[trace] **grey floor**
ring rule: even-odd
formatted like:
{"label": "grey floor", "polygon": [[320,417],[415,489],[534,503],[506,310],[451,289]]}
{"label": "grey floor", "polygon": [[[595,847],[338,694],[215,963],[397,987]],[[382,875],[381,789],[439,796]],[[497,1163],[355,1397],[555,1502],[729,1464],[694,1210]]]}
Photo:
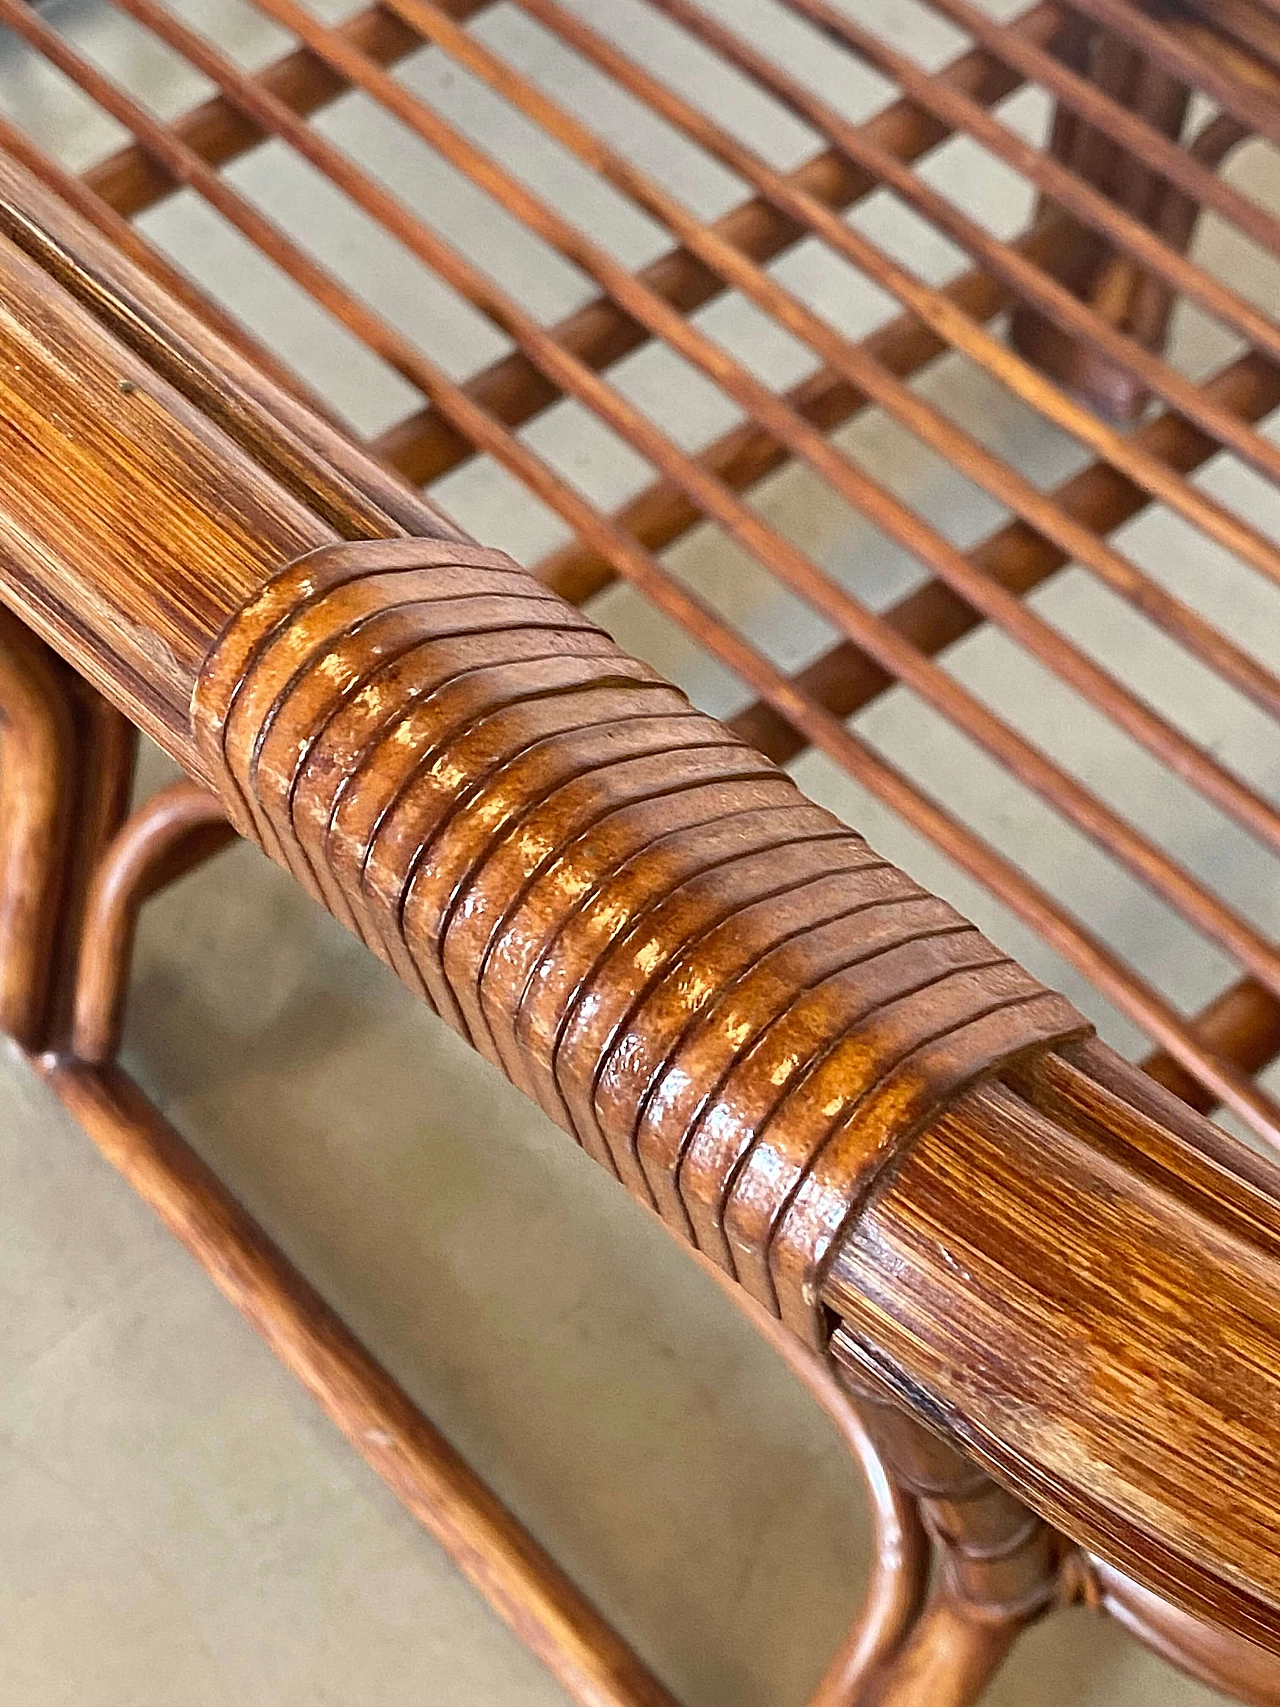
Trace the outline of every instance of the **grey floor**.
{"label": "grey floor", "polygon": [[[801,1703],[855,1605],[867,1564],[863,1498],[828,1426],[716,1292],[621,1193],[251,849],[237,848],[154,903],[143,924],[127,1062],[235,1190],[691,1707]],[[558,1693],[13,1058],[3,1060],[0,1088],[0,1707],[390,1707],[554,1703]],[[1222,957],[906,694],[891,693],[861,716],[858,729],[1079,910],[1175,1002],[1198,1006],[1233,976]],[[952,651],[949,667],[1271,933],[1280,921],[1280,886],[1260,851],[998,637],[984,632]],[[375,433],[415,406],[407,384],[358,349],[189,196],[147,214],[145,229],[291,358],[359,433]],[[273,144],[235,164],[231,179],[461,376],[502,354],[503,339]],[[1280,789],[1280,752],[1269,725],[1079,572],[1067,571],[1035,597],[1037,607],[1273,798]],[[592,295],[588,282],[504,219],[357,95],[343,98],[316,122],[549,319]],[[1214,1699],[1079,1611],[1031,1634],[991,1692],[992,1707],[1186,1707]],[[535,137],[502,103],[426,51],[399,74],[637,265],[666,246],[656,228]],[[708,218],[741,199],[742,185],[612,97],[510,6],[494,6],[476,30],[615,137]],[[794,765],[800,782],[1086,1008],[1113,1043],[1134,1055],[1144,1040],[1025,929],[820,756]],[[1260,656],[1280,664],[1276,593],[1168,514],[1154,509],[1122,532],[1123,548]],[[790,470],[759,492],[759,508],[873,604],[890,603],[921,570],[801,471]],[[813,151],[814,138],[624,0],[575,3],[786,165]],[[790,668],[830,644],[830,633],[709,529],[667,554],[678,573]],[[1001,511],[879,416],[867,413],[840,435],[847,450],[964,544],[1000,525]],[[921,389],[1045,485],[1063,479],[1085,455],[957,359],[922,376]],[[0,105],[78,169],[121,141],[117,128],[11,45],[0,57]],[[50,8],[83,48],[162,114],[180,111],[208,89],[98,0]],[[566,537],[560,523],[481,459],[448,479],[440,497],[473,532],[532,561]],[[528,428],[530,442],[600,502],[622,503],[650,471],[570,404]],[[697,445],[732,421],[733,409],[673,358],[650,349],[615,370],[618,386]],[[597,616],[716,711],[734,710],[744,694],[623,589],[595,604]],[[857,116],[888,97],[760,0],[719,0],[719,7]],[[1003,233],[1026,221],[1027,192],[975,147],[950,143],[923,169]],[[843,265],[806,243],[774,270],[855,335],[892,309]],[[790,384],[813,360],[731,296],[703,311],[702,323],[774,384]],[[252,66],[290,44],[239,0],[186,0],[174,7]],[[851,216],[932,279],[955,272],[961,258],[880,196]],[[1260,303],[1280,305],[1275,267],[1209,220],[1198,251]],[[933,65],[957,51],[955,31],[927,29],[911,0],[844,0]],[[1187,372],[1211,372],[1234,354],[1223,329],[1180,309],[1173,348]],[[1274,531],[1275,497],[1228,456],[1199,478]],[[1280,162],[1256,144],[1232,160],[1235,181],[1275,205]],[[1005,114],[1030,135],[1044,127],[1044,104],[1026,93]]]}

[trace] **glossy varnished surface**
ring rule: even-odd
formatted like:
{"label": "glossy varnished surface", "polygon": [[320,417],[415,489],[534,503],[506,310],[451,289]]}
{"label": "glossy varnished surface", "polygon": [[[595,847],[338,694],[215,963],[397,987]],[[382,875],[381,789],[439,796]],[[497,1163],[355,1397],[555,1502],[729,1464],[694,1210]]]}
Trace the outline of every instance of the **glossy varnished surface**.
{"label": "glossy varnished surface", "polygon": [[[343,535],[375,536],[405,529],[458,537],[451,523],[349,448],[339,434],[280,390],[161,291],[14,163],[0,159],[0,183],[11,197],[0,225],[7,268],[5,310],[10,353],[2,377],[9,452],[4,519],[7,598],[181,761],[193,762],[186,708],[211,635],[281,561]],[[97,640],[108,636],[114,660],[104,677]]]}
{"label": "glossy varnished surface", "polygon": [[[798,172],[782,173],[552,0],[522,8],[751,186],[761,200],[709,224],[459,26],[475,8],[410,0],[333,29],[287,0],[260,1],[305,46],[256,78],[152,0],[120,0],[121,9],[219,88],[218,100],[172,126],[147,113],[16,0],[0,0],[0,15],[139,140],[87,181],[133,211],[185,182],[427,399],[378,448],[417,477],[487,452],[569,523],[579,538],[531,577],[454,528],[252,367],[251,345],[220,341],[112,252],[88,194],[89,232],[14,166],[3,166],[4,406],[12,424],[5,595],[41,633],[221,794],[234,820],[626,1184],[797,1332],[837,1357],[971,1449],[1006,1489],[899,1417],[881,1444],[925,1509],[946,1585],[873,1691],[881,1707],[968,1700],[1022,1625],[1076,1587],[1045,1518],[1183,1606],[1279,1650],[1275,1533],[1276,1219],[1268,1174],[1098,1052],[1072,1008],[804,798],[739,733],[785,759],[808,743],[842,765],[999,895],[1164,1048],[1158,1076],[1273,1133],[1274,1103],[1250,1075],[1272,1049],[1280,958],[1260,921],[933,659],[979,620],[991,624],[1272,854],[1280,821],[1268,797],[1018,598],[1071,560],[1264,715],[1280,711],[1280,684],[1268,666],[1103,536],[1153,499],[1266,578],[1280,573],[1270,538],[1186,477],[1221,449],[1274,482],[1280,455],[1256,425],[1274,400],[1280,333],[1268,315],[1184,254],[1202,204],[1268,246],[1277,223],[1212,172],[1249,132],[1280,135],[1266,77],[1240,71],[1250,0],[1211,32],[1177,8],[1167,30],[1117,0],[1082,0],[1083,24],[1038,6],[1009,30],[976,19],[965,0],[935,0],[980,45],[936,79],[823,0],[789,0],[795,14],[899,86],[900,103],[860,125],[692,0],[651,5],[832,145]],[[971,827],[949,816],[842,721],[899,681],[1146,887],[1244,975],[1193,1024]],[[265,134],[278,137],[512,341],[512,354],[464,387],[248,203],[215,169]],[[576,319],[551,328],[304,118],[346,84],[382,106],[603,291]],[[634,274],[386,72],[416,40],[432,41],[667,230],[680,249]],[[801,463],[936,577],[886,615],[850,592],[738,493],[786,457]],[[790,677],[651,553],[706,518],[841,637]],[[90,1055],[109,1055],[131,917],[108,888],[113,859],[134,887],[146,881],[148,825],[97,861],[60,852],[60,775],[84,781],[54,740],[35,767],[54,781],[16,843],[34,870],[58,861],[104,944],[78,1031]],[[901,380],[945,344],[1101,460],[1049,496]],[[1003,529],[970,553],[821,434],[872,402],[1011,513]],[[585,596],[621,575],[759,697],[724,729],[546,588]],[[607,515],[511,429],[562,394],[589,410],[657,473],[634,506]],[[646,340],[663,340],[751,420],[697,457],[597,372]],[[759,264],[807,229],[904,307],[903,319],[863,342],[847,340]],[[907,163],[951,130],[969,133],[1046,198],[1016,242],[998,239]],[[812,384],[779,397],[686,314],[722,290],[740,292],[828,364]],[[880,185],[970,255],[976,270],[937,288],[833,214]],[[1192,301],[1251,348],[1203,386],[1163,357],[1175,299]],[[6,972],[33,1013],[34,969],[57,970],[46,896],[6,923]],[[1027,75],[1063,102],[1043,155],[1007,133],[985,110]],[[1180,151],[1188,44],[1203,39],[1206,88],[1225,112]],[[98,1071],[59,1081],[90,1115],[115,1081]],[[1078,392],[1119,418],[1165,409],[1131,434],[1080,407]],[[1016,298],[1010,345],[984,325]],[[1159,1638],[1171,1652],[1197,1628],[1171,1618]],[[348,1396],[359,1408],[377,1381],[366,1369]]]}
{"label": "glossy varnished surface", "polygon": [[1228,1617],[1274,1648],[1280,1587],[1274,1431],[1280,1384],[1275,1352],[1280,1217],[1272,1169],[1254,1185],[1149,1119],[1067,1061],[1050,1056],[1016,1077],[1020,1090],[989,1086],[960,1099],[907,1155],[861,1216],[830,1272],[826,1295],[845,1319],[834,1348],[857,1371],[860,1340],[883,1373],[1037,1505],[1144,1580],[1212,1617]]}
{"label": "glossy varnished surface", "polygon": [[[1215,169],[1263,120],[1237,61],[1214,69],[1224,114],[1177,148],[1167,135],[1177,111],[1154,86],[1132,114],[1118,103],[1135,54],[1107,12],[1070,31],[1058,7],[1038,4],[1004,25],[964,0],[939,0],[930,10],[969,37],[969,47],[922,78],[896,41],[816,0],[794,1],[804,31],[823,33],[855,80],[869,66],[902,93],[857,124],[731,28],[682,2],[654,9],[831,145],[782,174],[620,43],[548,0],[526,7],[542,30],[644,102],[752,190],[725,218],[698,224],[658,177],[606,147],[521,65],[499,66],[481,6],[415,4],[329,26],[283,0],[261,9],[307,44],[254,76],[149,0],[123,9],[221,90],[188,116],[164,123],[61,33],[18,5],[5,9],[12,28],[138,141],[88,173],[77,194],[108,223],[113,208],[157,207],[179,180],[428,401],[373,444],[413,478],[435,480],[491,456],[569,524],[578,538],[537,565],[538,575],[581,599],[620,576],[684,628],[758,699],[742,713],[743,731],[781,758],[812,747],[935,841],[1091,982],[1103,1001],[1153,1038],[1200,1103],[1223,1102],[1263,1135],[1278,1125],[1269,1099],[1236,1064],[1235,1045],[1256,1052],[1275,1025],[1276,964],[1245,906],[1223,907],[1190,858],[1170,860],[1154,838],[990,719],[919,662],[987,618],[1271,848],[1278,824],[1250,764],[1218,763],[1216,736],[1187,741],[1176,715],[1154,718],[1114,669],[1109,681],[997,588],[1023,592],[1074,560],[1262,705],[1275,706],[1275,685],[1223,627],[1208,626],[1125,546],[1099,545],[1123,519],[1163,507],[1273,581],[1280,559],[1247,510],[1184,478],[1224,446],[1271,479],[1279,466],[1254,427],[1274,378],[1275,329],[1244,298],[1182,255],[1203,205],[1264,250],[1276,248],[1276,219]],[[897,680],[909,680],[1077,829],[1110,850],[1189,926],[1196,953],[1225,948],[1239,966],[1245,1013],[1210,1004],[1197,1024],[1169,1001],[1146,953],[1113,945],[954,814],[837,721]],[[516,347],[461,384],[450,379],[428,334],[407,339],[373,290],[363,299],[218,168],[267,133],[333,185],[385,235],[468,299]],[[495,258],[489,284],[427,206],[402,206],[332,137],[301,121],[342,87],[350,87],[467,175],[602,288],[601,296],[554,324],[538,326],[506,287],[507,261]],[[487,161],[423,95],[386,76],[416,36],[441,58],[466,68],[671,232],[675,247],[632,277],[620,275],[592,231],[567,231],[546,200],[515,185],[510,161]],[[789,459],[809,465],[937,577],[870,628],[782,541],[724,502],[705,474],[740,492]],[[824,452],[809,433],[874,405],[960,466],[1015,514],[959,563],[930,526]],[[708,516],[847,635],[794,673],[646,558]],[[1099,455],[1095,465],[1040,495],[893,381],[950,344],[1029,409]],[[747,409],[749,418],[691,458],[590,376],[665,340]],[[511,430],[570,397],[658,466],[656,482],[612,513],[585,499],[536,441]],[[977,326],[1019,296],[1090,371],[1110,371],[1163,410],[1136,432],[1117,434]],[[826,365],[783,397],[784,411],[678,316],[734,289],[791,329]],[[811,231],[907,310],[863,341],[842,340],[758,266]],[[907,164],[966,133],[1060,207],[1018,231],[997,212],[1000,242]],[[938,286],[908,277],[889,239],[869,246],[829,211],[873,200],[879,183],[981,263]],[[1172,292],[1254,343],[1201,384],[1156,349]],[[1054,135],[1078,125],[1083,153],[1055,145],[1043,160],[988,110],[1033,82],[1060,104]],[[489,517],[477,512],[472,531],[489,539]]]}
{"label": "glossy varnished surface", "polygon": [[614,1173],[816,1347],[826,1335],[815,1279],[875,1169],[959,1088],[1027,1052],[1089,1029],[1076,1013],[802,796],[789,780],[499,554],[440,542],[338,544],[306,555],[271,581],[221,636],[202,673],[193,714],[204,759],[236,821]]}

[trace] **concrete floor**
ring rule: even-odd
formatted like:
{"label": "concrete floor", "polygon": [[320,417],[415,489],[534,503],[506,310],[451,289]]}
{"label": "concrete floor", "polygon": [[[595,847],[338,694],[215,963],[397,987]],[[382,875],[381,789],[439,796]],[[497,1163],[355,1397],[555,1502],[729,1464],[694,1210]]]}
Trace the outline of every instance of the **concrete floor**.
{"label": "concrete floor", "polygon": [[[801,1703],[855,1606],[867,1565],[863,1498],[830,1428],[716,1291],[619,1191],[253,850],[239,847],[155,902],[144,920],[126,1062],[335,1305],[691,1707]],[[562,1697],[13,1058],[0,1061],[0,1707],[436,1707],[549,1707]],[[1070,903],[1180,1005],[1198,1006],[1232,977],[1225,960],[904,693],[870,707],[858,728]],[[949,667],[1273,934],[1280,922],[1280,884],[1255,847],[997,637],[983,632],[952,652]],[[145,229],[289,356],[358,432],[375,433],[415,405],[406,383],[363,353],[186,195],[145,216]],[[503,339],[273,144],[234,165],[231,178],[460,375],[502,354]],[[1267,725],[1080,573],[1068,570],[1035,598],[1038,607],[1273,797],[1280,791],[1280,753]],[[487,207],[360,97],[346,96],[316,122],[550,319],[591,295],[589,283]],[[991,1691],[992,1707],[1184,1707],[1214,1699],[1079,1611],[1032,1632]],[[637,265],[666,246],[655,227],[534,137],[508,109],[427,51],[399,73]],[[801,783],[1081,1004],[1118,1048],[1140,1053],[1141,1036],[1018,923],[821,757],[794,766]],[[475,28],[631,149],[707,218],[742,198],[741,185],[616,100],[508,6],[497,5]],[[1280,663],[1276,594],[1165,513],[1153,509],[1120,536],[1124,548],[1272,664]],[[791,469],[758,494],[760,509],[873,604],[890,603],[921,571],[805,474]],[[577,5],[784,164],[813,151],[813,136],[621,0]],[[710,529],[668,554],[677,571],[791,668],[827,645],[831,635]],[[964,544],[1000,524],[999,509],[873,413],[841,433],[847,450]],[[959,361],[924,375],[920,387],[1044,485],[1064,478],[1084,455]],[[120,141],[118,129],[15,49],[0,57],[0,104],[78,169]],[[179,112],[208,89],[95,0],[52,8],[70,35],[161,113]],[[478,535],[534,562],[565,530],[481,459],[447,480],[439,497]],[[531,442],[601,502],[617,504],[649,478],[639,459],[566,404],[529,428]],[[734,413],[674,359],[649,349],[614,371],[619,388],[696,444],[724,428]],[[743,692],[622,589],[595,604],[597,616],[717,712],[740,705]],[[718,3],[856,116],[888,98],[759,0]],[[976,148],[953,143],[923,168],[1001,232],[1025,222],[1028,196]],[[885,299],[809,243],[775,269],[854,335],[891,312]],[[812,360],[732,296],[699,318],[774,384],[790,384]],[[290,44],[239,0],[183,0],[175,8],[253,65]],[[956,270],[957,254],[880,196],[852,216],[932,279]],[[1199,250],[1259,302],[1280,304],[1276,269],[1210,221]],[[927,31],[910,0],[847,0],[932,65],[957,51],[955,31]],[[1188,372],[1217,368],[1234,349],[1220,327],[1180,311],[1174,350]],[[1201,476],[1207,486],[1274,530],[1274,497],[1225,456]],[[1280,202],[1276,156],[1255,145],[1229,168],[1252,193]],[[1007,104],[1009,120],[1035,135],[1045,109],[1030,93]]]}

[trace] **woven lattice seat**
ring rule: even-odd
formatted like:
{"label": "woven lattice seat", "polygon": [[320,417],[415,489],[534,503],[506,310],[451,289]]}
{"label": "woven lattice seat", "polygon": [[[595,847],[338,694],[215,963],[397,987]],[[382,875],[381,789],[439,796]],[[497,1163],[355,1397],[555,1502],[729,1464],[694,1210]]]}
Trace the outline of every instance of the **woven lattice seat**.
{"label": "woven lattice seat", "polygon": [[[440,1494],[444,1444],[184,1150],[114,1065],[133,922],[144,894],[240,832],[263,848],[749,1299],[871,1465],[888,1462],[879,1588],[817,1700],[906,1704],[970,1700],[1023,1624],[1072,1596],[1102,1601],[1162,1652],[1246,1700],[1280,1701],[1275,1180],[1280,1040],[1280,438],[1280,6],[1273,0],[986,0],[572,0],[390,0],[361,12],[292,0],[104,0],[69,8],[0,0],[0,593],[9,889],[0,921],[0,1017],[99,1138],[584,1703],[667,1699],[513,1521],[490,1511],[466,1474]],[[133,724],[192,775],[126,818]],[[945,1565],[923,1615],[919,1509]]]}

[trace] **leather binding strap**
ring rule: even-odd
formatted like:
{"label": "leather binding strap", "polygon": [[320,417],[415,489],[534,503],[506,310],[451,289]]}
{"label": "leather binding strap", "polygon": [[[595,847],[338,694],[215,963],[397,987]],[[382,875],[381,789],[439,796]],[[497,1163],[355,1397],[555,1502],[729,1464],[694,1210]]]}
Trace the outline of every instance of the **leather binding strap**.
{"label": "leather binding strap", "polygon": [[944,903],[926,894],[761,757],[498,551],[417,537],[324,545],[286,567],[225,627],[203,668],[192,706],[197,739],[235,825],[285,867],[625,1185],[814,1346],[827,1339],[818,1290],[825,1259],[883,1162],[966,1085],[1091,1028],[1064,998],[1045,989]]}

